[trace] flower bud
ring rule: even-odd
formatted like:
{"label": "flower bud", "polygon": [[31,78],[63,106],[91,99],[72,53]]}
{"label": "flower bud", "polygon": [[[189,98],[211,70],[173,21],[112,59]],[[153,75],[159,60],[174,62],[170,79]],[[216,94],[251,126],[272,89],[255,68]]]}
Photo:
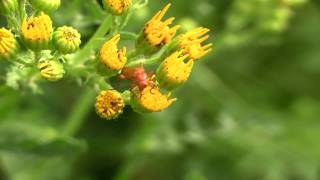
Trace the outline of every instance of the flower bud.
{"label": "flower bud", "polygon": [[7,14],[12,14],[13,12],[17,10],[18,6],[18,4],[17,0],[1,0],[0,3],[0,14],[9,15]]}
{"label": "flower bud", "polygon": [[59,27],[53,34],[53,43],[58,51],[62,53],[63,54],[67,54],[74,53],[79,47],[81,43],[81,36],[77,30],[71,27],[63,26],[64,27]]}
{"label": "flower bud", "polygon": [[40,60],[38,64],[38,68],[40,71],[41,76],[49,81],[55,81],[59,80],[64,77],[65,72],[63,64],[58,61],[54,60]]}
{"label": "flower bud", "polygon": [[1,28],[0,31],[0,60],[4,59],[8,59],[12,57],[14,55],[18,48],[18,44],[13,34],[8,30],[4,28]]}
{"label": "flower bud", "polygon": [[52,26],[52,22],[49,16],[42,12],[41,12],[40,16],[32,17],[29,18],[24,20],[21,27],[21,32],[22,38],[27,46],[31,49],[34,50],[41,50],[48,49],[52,38],[53,27]]}
{"label": "flower bud", "polygon": [[106,71],[118,72],[119,71],[123,68],[127,61],[126,54],[126,50],[125,46],[122,50],[118,50],[118,49],[117,45],[120,40],[120,36],[121,35],[117,34],[103,45],[99,53],[99,57],[100,61],[107,69]]}
{"label": "flower bud", "polygon": [[170,6],[170,4],[166,6],[153,17],[144,27],[143,31],[142,31],[137,43],[138,48],[142,50],[145,53],[153,53],[160,49],[162,46],[170,42],[175,35],[180,26],[178,25],[171,28],[171,27],[168,26],[172,23],[175,18],[173,17],[163,21],[162,19],[168,10]]}
{"label": "flower bud", "polygon": [[43,11],[47,13],[49,13],[53,11],[58,9],[60,5],[60,0],[31,0],[31,3],[34,8],[38,10]]}
{"label": "flower bud", "polygon": [[132,0],[102,0],[102,1],[104,8],[112,14],[115,15],[121,15],[126,12],[131,8],[132,4]]}
{"label": "flower bud", "polygon": [[189,59],[186,63],[185,60],[187,59],[188,55],[186,55],[182,56],[183,52],[183,51],[177,52],[179,51],[177,51],[164,60],[157,70],[157,74],[156,77],[160,87],[171,91],[172,90],[176,88],[186,82],[190,75],[193,65],[193,61]]}
{"label": "flower bud", "polygon": [[159,87],[154,86],[147,86],[147,87],[141,90],[137,87],[136,86],[133,90],[132,89],[133,93],[131,100],[131,105],[134,110],[139,113],[158,112],[159,112],[169,107],[172,103],[176,101],[176,99],[169,99],[170,97],[170,93],[168,94],[164,94],[160,91]]}
{"label": "flower bud", "polygon": [[114,90],[106,90],[106,91],[99,92],[101,93],[97,96],[95,106],[97,114],[102,118],[109,120],[111,120],[116,118],[122,113],[125,106],[125,104],[121,94],[118,91]]}
{"label": "flower bud", "polygon": [[183,34],[178,37],[178,49],[182,49],[186,55],[187,54],[188,54],[190,59],[194,60],[198,60],[207,54],[211,51],[212,51],[212,44],[203,45],[201,44],[209,38],[209,35],[206,35],[210,30],[206,28],[199,27],[199,28],[194,29]]}

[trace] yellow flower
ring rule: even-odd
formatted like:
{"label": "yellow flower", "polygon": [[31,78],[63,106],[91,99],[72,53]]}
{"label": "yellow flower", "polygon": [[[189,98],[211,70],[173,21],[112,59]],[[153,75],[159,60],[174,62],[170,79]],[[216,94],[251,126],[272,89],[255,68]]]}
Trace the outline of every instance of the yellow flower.
{"label": "yellow flower", "polygon": [[177,31],[180,27],[181,26],[177,25],[171,28],[169,26],[173,21],[176,18],[172,17],[166,20],[162,21],[162,19],[168,10],[171,5],[170,3],[166,6],[153,17],[145,26],[143,32],[144,38],[150,47],[159,47],[170,42],[175,35]]}
{"label": "yellow flower", "polygon": [[169,99],[170,97],[170,93],[168,94],[163,94],[158,87],[148,86],[147,87],[140,91],[137,87],[133,89],[134,95],[133,99],[132,104],[131,104],[134,110],[138,112],[159,112],[169,107],[172,103],[176,101],[176,99]]}
{"label": "yellow flower", "polygon": [[103,5],[105,9],[109,10],[112,14],[116,15],[120,15],[127,11],[132,5],[132,0],[103,0]]}
{"label": "yellow flower", "polygon": [[120,36],[121,35],[117,34],[103,45],[101,49],[99,54],[99,58],[102,64],[104,64],[109,70],[113,70],[118,71],[122,69],[126,63],[127,61],[126,54],[126,50],[125,46],[122,50],[118,50],[117,45],[120,40]]}
{"label": "yellow flower", "polygon": [[202,45],[202,43],[208,39],[210,37],[207,34],[210,30],[206,28],[200,27],[185,33],[179,36],[178,41],[180,48],[184,50],[184,53],[188,54],[191,59],[196,60],[197,60],[204,56],[212,50],[212,43],[206,45]]}
{"label": "yellow flower", "polygon": [[4,28],[1,28],[0,31],[0,59],[7,59],[11,57],[9,56],[12,56],[16,50],[18,45],[16,40],[13,34],[8,30]]}
{"label": "yellow flower", "polygon": [[42,12],[41,12],[40,16],[34,17],[30,17],[29,19],[25,19],[22,24],[21,29],[22,37],[24,41],[28,47],[34,50],[38,50],[47,49],[51,40],[53,30],[52,23],[52,22],[49,16]]}
{"label": "yellow flower", "polygon": [[193,61],[189,59],[186,63],[185,61],[188,57],[188,55],[183,55],[183,51],[177,51],[164,60],[157,70],[157,79],[160,84],[160,87],[165,88],[168,90],[172,90],[177,87],[186,82],[190,75],[193,65]]}
{"label": "yellow flower", "polygon": [[117,118],[123,111],[123,109],[125,106],[124,100],[123,99],[120,93],[115,90],[105,90],[107,91],[102,91],[97,97],[95,106],[97,114],[102,118],[109,120]]}

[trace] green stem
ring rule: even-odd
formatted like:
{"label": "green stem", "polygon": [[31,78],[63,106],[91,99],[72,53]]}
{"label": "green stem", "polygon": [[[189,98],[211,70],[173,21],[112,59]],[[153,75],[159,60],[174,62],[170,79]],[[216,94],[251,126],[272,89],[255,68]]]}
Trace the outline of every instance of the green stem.
{"label": "green stem", "polygon": [[128,67],[134,67],[142,65],[150,65],[156,63],[160,60],[161,60],[161,57],[152,57],[150,58],[142,58],[132,62],[130,62],[125,66]]}
{"label": "green stem", "polygon": [[134,33],[125,31],[122,31],[121,33],[120,31],[121,39],[126,40],[134,40],[134,41],[138,39],[138,35]]}
{"label": "green stem", "polygon": [[144,0],[141,4],[141,1],[139,1],[139,3],[135,5],[134,9],[139,9],[144,7],[148,4],[149,0]]}
{"label": "green stem", "polygon": [[15,15],[14,13],[12,14],[7,16],[7,21],[10,28],[11,29],[15,32],[17,32],[15,33],[19,32],[19,26],[20,26],[16,18],[15,19]]}
{"label": "green stem", "polygon": [[122,22],[121,23],[119,31],[120,29],[120,31],[124,29],[127,25],[133,13],[133,12],[131,9],[130,11],[126,13]]}
{"label": "green stem", "polygon": [[[133,67],[143,65],[149,65],[154,64],[162,60],[163,60],[163,58],[167,51],[169,46],[171,45],[169,44],[165,46],[159,51],[159,52],[149,58],[143,58],[130,62],[125,66],[128,67]],[[135,53],[134,51],[133,54]]]}
{"label": "green stem", "polygon": [[88,59],[85,58],[87,58],[91,55],[93,50],[97,49],[98,47],[102,45],[103,41],[101,41],[101,37],[102,39],[107,33],[110,29],[112,24],[112,16],[110,15],[107,17],[106,17],[98,29],[95,33],[83,48],[79,51],[78,52],[73,59],[73,62],[78,63],[82,63]]}
{"label": "green stem", "polygon": [[21,25],[26,15],[26,7],[25,9],[26,4],[26,0],[20,0],[19,5],[19,9],[20,21]]}
{"label": "green stem", "polygon": [[74,106],[66,120],[66,123],[63,129],[63,133],[70,136],[75,135],[75,133],[79,130],[88,114],[90,113],[91,109],[90,107],[92,106],[93,108],[93,105],[95,97],[95,93],[94,91],[90,89],[86,89],[83,93],[79,99],[75,104],[75,106]]}
{"label": "green stem", "polygon": [[34,51],[34,63],[40,62],[39,61],[41,58],[41,51]]}

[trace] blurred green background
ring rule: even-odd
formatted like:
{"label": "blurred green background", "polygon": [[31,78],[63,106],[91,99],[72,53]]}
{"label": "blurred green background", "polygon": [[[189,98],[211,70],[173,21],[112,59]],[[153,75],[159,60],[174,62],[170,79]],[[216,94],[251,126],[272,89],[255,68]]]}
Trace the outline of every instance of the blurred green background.
{"label": "blurred green background", "polygon": [[[127,108],[122,116],[116,121],[100,120],[94,111],[94,98],[87,98],[83,93],[86,87],[79,87],[76,83],[66,80],[55,83],[44,83],[40,85],[43,89],[43,94],[35,95],[28,91],[15,90],[5,85],[4,76],[6,67],[1,63],[0,73],[0,180],[104,180],[108,179],[123,180],[283,180],[320,180],[320,84],[320,4],[318,0],[174,0],[168,15],[177,17],[175,22],[183,25],[185,30],[198,26],[208,27],[212,30],[210,41],[214,42],[215,51],[195,65],[191,79],[175,93],[179,100],[169,109],[160,113],[140,115]],[[104,17],[95,9],[99,4],[93,0],[62,0],[63,6],[53,14],[56,26],[71,25],[79,29],[85,42],[94,32]],[[138,33],[144,23],[158,10],[169,2],[164,0],[152,0],[147,7],[136,12],[127,29]],[[83,123],[73,137],[66,136],[62,132],[68,119],[85,117]]]}

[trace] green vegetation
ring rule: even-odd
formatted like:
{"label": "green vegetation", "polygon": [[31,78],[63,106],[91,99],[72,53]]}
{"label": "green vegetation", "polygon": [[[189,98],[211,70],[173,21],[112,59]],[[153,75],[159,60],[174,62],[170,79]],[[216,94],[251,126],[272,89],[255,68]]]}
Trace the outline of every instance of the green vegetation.
{"label": "green vegetation", "polygon": [[[171,107],[161,113],[137,114],[128,106],[118,119],[109,121],[100,119],[95,113],[94,104],[96,94],[92,89],[66,78],[57,82],[43,82],[37,85],[30,79],[20,79],[28,75],[16,76],[20,69],[7,69],[9,62],[0,61],[0,180],[103,180],[107,179],[124,180],[305,180],[316,180],[320,178],[320,119],[320,97],[319,93],[320,61],[319,37],[320,27],[320,3],[315,0],[175,0],[167,16],[176,16],[176,22],[183,25],[183,29],[188,30],[198,26],[210,28],[210,40],[214,45],[214,51],[204,58],[194,67],[189,81],[174,94],[179,99]],[[62,0],[60,8],[52,14],[55,26],[71,25],[81,33],[83,47],[106,17],[101,8],[102,4],[92,0]],[[138,33],[151,16],[169,2],[150,0],[149,4],[134,14],[126,29]],[[116,77],[110,81],[121,88]],[[5,17],[1,16],[1,25],[5,24]]]}

